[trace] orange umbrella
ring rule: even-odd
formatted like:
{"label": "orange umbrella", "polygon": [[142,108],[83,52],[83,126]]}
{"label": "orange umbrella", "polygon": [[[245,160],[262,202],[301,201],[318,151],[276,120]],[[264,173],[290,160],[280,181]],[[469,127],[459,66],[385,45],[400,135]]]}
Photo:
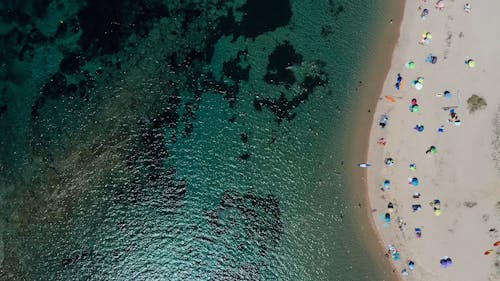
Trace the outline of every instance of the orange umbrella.
{"label": "orange umbrella", "polygon": [[500,241],[498,241],[494,243],[493,246],[500,246]]}
{"label": "orange umbrella", "polygon": [[397,101],[394,97],[390,96],[385,96],[385,99],[388,101],[393,103]]}

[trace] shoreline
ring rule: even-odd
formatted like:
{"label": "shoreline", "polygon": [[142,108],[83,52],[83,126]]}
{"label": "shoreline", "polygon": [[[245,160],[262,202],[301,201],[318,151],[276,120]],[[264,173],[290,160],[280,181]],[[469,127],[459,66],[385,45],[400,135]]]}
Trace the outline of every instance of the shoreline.
{"label": "shoreline", "polygon": [[[374,165],[369,169],[363,169],[358,173],[364,182],[368,205],[365,211],[385,253],[390,243],[399,251],[400,260],[388,258],[398,280],[473,280],[478,281],[495,280],[500,277],[500,271],[497,264],[500,259],[500,249],[491,244],[499,240],[500,216],[498,196],[500,181],[497,176],[500,167],[494,155],[500,154],[499,149],[490,141],[499,138],[500,118],[500,98],[495,93],[496,67],[500,62],[494,51],[500,40],[492,22],[494,11],[500,9],[500,3],[473,3],[472,10],[468,12],[463,8],[466,1],[446,2],[446,6],[440,9],[435,6],[436,1],[416,1],[405,1],[404,15],[400,27],[400,35],[391,56],[390,65],[371,114],[368,144],[365,151],[366,158],[358,159],[358,163],[366,161]],[[475,112],[468,110],[467,99],[476,93],[487,101],[487,106]],[[456,109],[462,120],[458,125],[447,122],[450,106]],[[411,80],[425,76],[425,87],[420,91],[413,87]],[[414,97],[423,109],[416,112],[410,112],[407,105]],[[462,61],[470,56],[481,63],[480,67],[469,67]],[[380,128],[378,120],[381,114],[388,114],[389,120],[387,128]],[[420,33],[432,32],[432,41],[420,44]],[[396,77],[400,72],[405,82],[399,91],[394,88]],[[453,266],[443,267],[439,260],[448,256],[453,258]],[[423,61],[430,52],[438,57],[437,64]],[[450,99],[437,95],[448,89],[453,93]],[[379,189],[384,180],[391,180],[390,189]],[[436,145],[438,153],[424,153],[430,145]],[[417,124],[425,124],[425,131],[418,132],[412,128]],[[415,61],[416,69],[408,69],[403,66],[409,61]],[[396,164],[389,166],[383,164],[385,158],[393,158]],[[421,183],[413,186],[407,180],[417,176]],[[415,270],[409,270],[407,264],[409,260],[416,262]],[[387,145],[382,146],[376,143],[380,137],[386,138]],[[420,15],[424,8],[430,12],[424,21]],[[422,238],[417,237],[414,230],[418,227],[422,229]],[[383,222],[384,213],[390,214],[390,222]],[[410,163],[416,163],[417,170],[407,169]],[[385,100],[384,96],[394,97],[392,102]],[[411,211],[416,205],[422,205],[421,209]],[[431,203],[440,201],[438,209]],[[388,202],[394,203],[394,207],[388,208]],[[417,190],[421,196],[412,197]],[[491,255],[483,254],[491,248]],[[402,275],[403,270],[409,273],[406,277]]]}
{"label": "shoreline", "polygon": [[398,281],[403,280],[399,274],[394,274],[397,267],[384,256],[384,242],[371,217],[371,212],[366,171],[359,169],[356,165],[368,158],[368,141],[370,134],[372,121],[375,120],[375,110],[387,76],[390,70],[393,56],[400,33],[404,10],[406,1],[394,0],[387,4],[387,13],[382,23],[384,27],[377,26],[373,28],[380,35],[370,44],[374,47],[367,56],[367,67],[360,76],[363,83],[358,85],[360,98],[358,103],[353,106],[353,122],[352,131],[349,135],[348,146],[348,159],[346,159],[346,168],[349,175],[348,184],[352,188],[350,197],[352,202],[361,204],[361,208],[354,208],[355,215],[360,221],[360,226],[364,237],[363,242],[368,249],[368,254],[375,260],[381,261],[378,265],[389,280]]}

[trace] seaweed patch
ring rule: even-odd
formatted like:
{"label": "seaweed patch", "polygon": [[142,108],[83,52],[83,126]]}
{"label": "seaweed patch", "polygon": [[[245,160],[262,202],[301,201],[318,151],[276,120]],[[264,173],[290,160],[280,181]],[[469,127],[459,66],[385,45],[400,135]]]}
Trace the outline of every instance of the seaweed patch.
{"label": "seaweed patch", "polygon": [[291,85],[295,83],[296,79],[294,74],[290,67],[296,64],[301,64],[303,59],[302,55],[297,53],[292,45],[287,40],[285,42],[277,46],[269,56],[269,62],[267,66],[267,71],[264,77],[264,81],[270,84],[282,84]]}
{"label": "seaweed patch", "polygon": [[241,24],[241,32],[245,37],[254,38],[266,32],[272,31],[279,27],[288,25],[292,15],[290,0],[275,0],[271,1],[263,0],[248,0],[244,6],[240,9],[244,15]]}

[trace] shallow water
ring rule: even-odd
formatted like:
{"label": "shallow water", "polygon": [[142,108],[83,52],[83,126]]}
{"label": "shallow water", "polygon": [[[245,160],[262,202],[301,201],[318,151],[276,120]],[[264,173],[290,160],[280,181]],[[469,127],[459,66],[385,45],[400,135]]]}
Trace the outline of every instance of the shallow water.
{"label": "shallow water", "polygon": [[383,12],[383,1],[295,1],[277,0],[270,4],[263,0],[235,1],[49,1],[2,3],[0,28],[3,63],[0,74],[0,156],[1,280],[382,280],[384,276],[366,253],[351,209],[342,161],[345,157],[343,134],[349,131],[351,110],[357,98],[357,79],[378,18]]}

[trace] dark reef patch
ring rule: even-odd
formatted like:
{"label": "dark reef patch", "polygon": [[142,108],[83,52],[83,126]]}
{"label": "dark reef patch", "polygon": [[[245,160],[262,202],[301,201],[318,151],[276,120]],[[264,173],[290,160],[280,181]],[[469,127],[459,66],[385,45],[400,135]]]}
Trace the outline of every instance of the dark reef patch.
{"label": "dark reef patch", "polygon": [[82,34],[80,40],[81,47],[85,50],[91,49],[95,53],[114,53],[119,50],[122,39],[122,34],[121,25],[125,24],[123,13],[127,12],[124,8],[124,1],[118,0],[101,1],[99,0],[88,0],[86,6],[78,13],[78,17],[82,30]]}
{"label": "dark reef patch", "polygon": [[47,16],[47,13],[48,7],[53,0],[36,0],[32,2],[33,11],[34,11],[36,16],[40,18],[43,18]]}
{"label": "dark reef patch", "polygon": [[126,158],[126,164],[128,168],[133,174],[125,184],[117,186],[114,191],[114,201],[126,204],[141,204],[147,201],[151,206],[155,206],[166,214],[173,213],[182,206],[184,197],[187,193],[187,184],[186,180],[179,180],[175,179],[176,170],[175,167],[166,168],[166,162],[169,155],[166,145],[165,134],[165,127],[173,129],[177,128],[179,120],[178,110],[181,103],[181,98],[176,91],[168,98],[166,108],[153,117],[141,122],[138,142],[135,147]]}
{"label": "dark reef patch", "polygon": [[229,107],[235,107],[237,100],[237,95],[239,91],[239,84],[237,83],[233,85],[227,83],[223,81],[217,81],[214,76],[210,71],[209,73],[203,74],[204,78],[201,82],[202,87],[207,92],[213,92],[217,93],[222,94],[225,99],[229,102]]}
{"label": "dark reef patch", "polygon": [[75,252],[73,253],[69,256],[61,260],[61,265],[64,267],[76,264],[80,262],[82,262],[91,258],[91,253],[87,251],[78,251],[80,252]]}
{"label": "dark reef patch", "polygon": [[83,50],[88,50],[92,55],[99,54],[110,54],[118,52],[121,48],[125,39],[134,32],[140,36],[146,36],[153,23],[159,18],[169,16],[169,12],[166,6],[159,2],[154,0],[148,1],[144,0],[131,2],[118,0],[103,1],[97,0],[87,0],[86,5],[83,9],[79,11],[78,16],[82,33],[79,43]]}
{"label": "dark reef patch", "polygon": [[241,133],[240,136],[241,140],[243,143],[247,143],[248,141],[248,135],[245,133]]}
{"label": "dark reef patch", "polygon": [[48,98],[54,100],[71,96],[78,96],[82,101],[88,101],[91,90],[95,88],[95,79],[93,75],[87,71],[84,71],[76,77],[80,79],[79,80],[77,85],[73,83],[68,84],[66,76],[59,72],[52,75],[49,81],[44,84],[41,90],[41,95],[36,99],[32,109],[31,116],[33,120],[37,118],[40,110],[45,104]]}
{"label": "dark reef patch", "polygon": [[182,28],[183,32],[186,32],[191,23],[196,19],[202,15],[202,11],[196,7],[194,3],[189,3],[186,7],[182,9],[183,14],[184,12],[184,17],[182,21]]}
{"label": "dark reef patch", "polygon": [[54,35],[55,38],[62,38],[66,36],[68,31],[68,23],[65,21],[60,21],[55,34]]}
{"label": "dark reef patch", "polygon": [[235,58],[223,63],[223,72],[225,76],[231,79],[236,82],[243,80],[247,82],[249,78],[250,66],[244,67],[241,66],[241,64],[242,60],[246,62],[246,57],[248,53],[247,49],[244,51],[240,50]]}
{"label": "dark reef patch", "polygon": [[333,18],[336,19],[341,13],[345,12],[345,9],[343,5],[339,4],[336,3],[335,0],[329,0],[328,3],[328,12],[333,15]]}
{"label": "dark reef patch", "polygon": [[1,116],[5,113],[7,112],[8,108],[9,107],[5,104],[1,105],[0,106],[0,116]]}
{"label": "dark reef patch", "polygon": [[280,123],[285,119],[290,121],[297,115],[292,111],[301,104],[305,102],[317,86],[321,86],[329,82],[327,79],[328,78],[317,75],[307,75],[301,85],[303,89],[301,93],[289,100],[282,91],[278,99],[254,97],[254,106],[257,111],[262,110],[262,107],[266,107],[270,109],[276,117],[275,120],[276,122]]}
{"label": "dark reef patch", "polygon": [[57,72],[50,78],[49,82],[46,83],[42,88],[41,92],[42,96],[53,99],[56,99],[65,96],[67,93],[67,82],[66,78],[62,73],[58,72]]}
{"label": "dark reef patch", "polygon": [[68,74],[72,74],[77,73],[80,69],[80,68],[84,63],[84,58],[80,55],[82,54],[74,53],[68,53],[63,59],[60,63],[59,68],[62,73]]}
{"label": "dark reef patch", "polygon": [[293,65],[302,63],[302,55],[298,54],[295,50],[293,46],[286,40],[284,43],[277,46],[269,56],[269,61],[266,74],[264,76],[264,81],[270,84],[281,84],[292,85],[296,80],[295,76],[292,70],[288,69]]}
{"label": "dark reef patch", "polygon": [[250,159],[251,155],[250,153],[243,153],[245,154],[241,154],[239,157],[239,159],[243,160],[247,160]]}
{"label": "dark reef patch", "polygon": [[272,31],[279,27],[288,25],[292,15],[290,0],[275,0],[271,1],[265,0],[248,0],[244,6],[240,10],[244,13],[240,28],[242,34],[248,38],[254,38],[266,32]]}
{"label": "dark reef patch", "polygon": [[322,37],[327,37],[333,34],[334,34],[334,30],[332,26],[330,25],[324,25],[321,27],[321,31],[320,33]]}

